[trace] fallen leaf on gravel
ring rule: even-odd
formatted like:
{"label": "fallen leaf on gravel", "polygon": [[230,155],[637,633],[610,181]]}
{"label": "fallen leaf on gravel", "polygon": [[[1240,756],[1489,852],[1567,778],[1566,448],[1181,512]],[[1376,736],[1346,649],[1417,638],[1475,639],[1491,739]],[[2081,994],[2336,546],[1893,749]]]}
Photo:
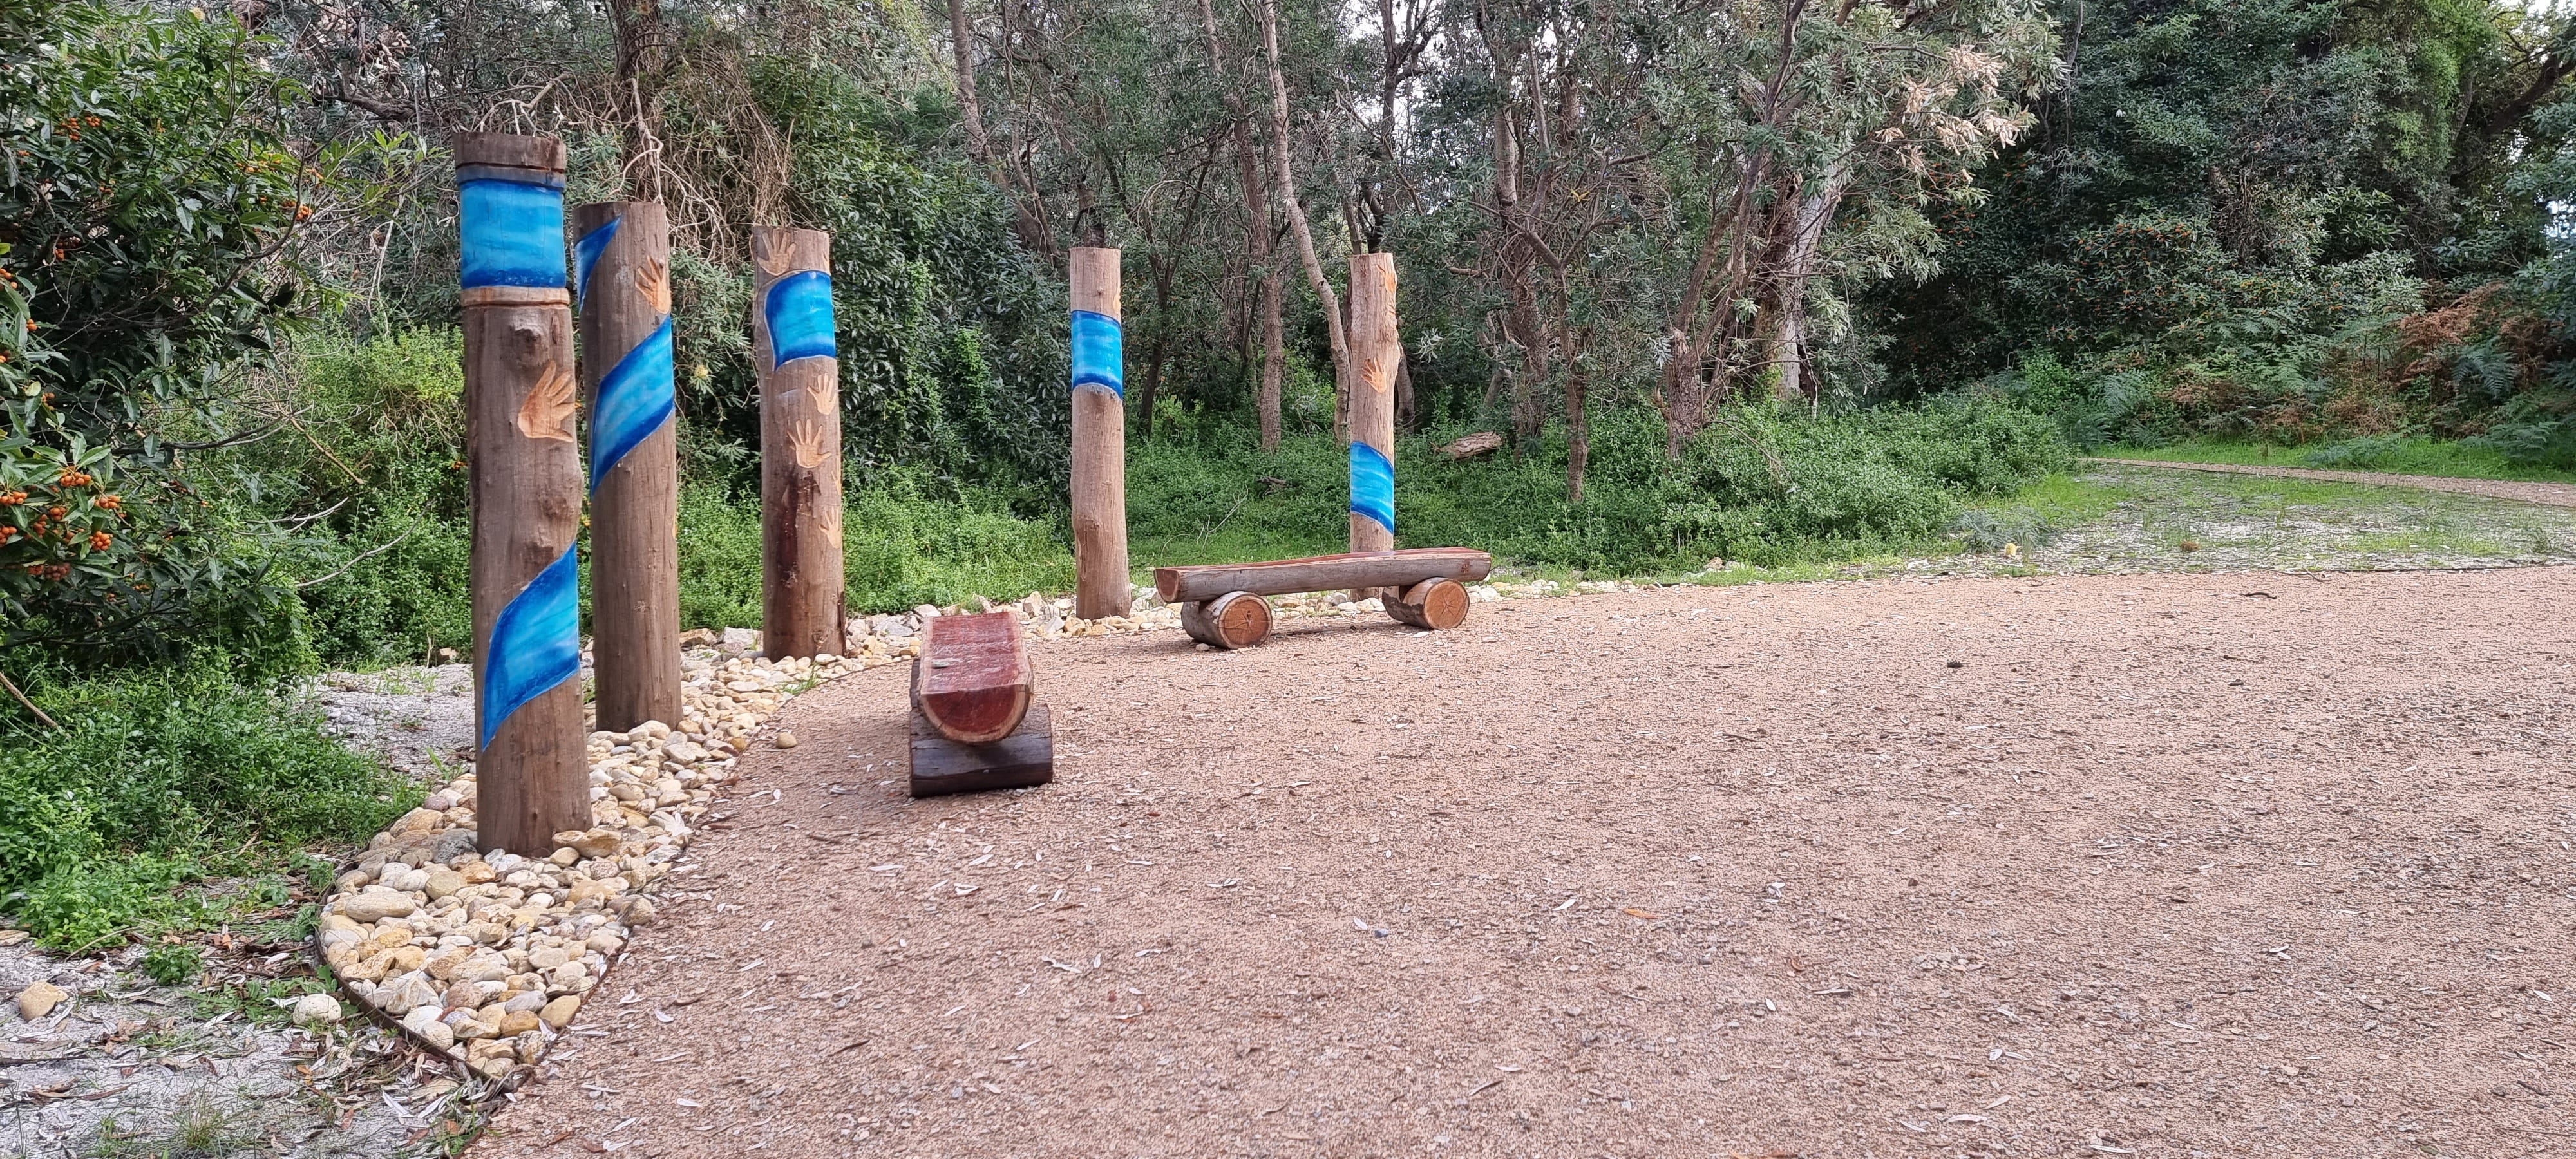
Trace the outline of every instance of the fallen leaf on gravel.
{"label": "fallen leaf on gravel", "polygon": [[1629,916],[1647,920],[1660,920],[1661,915],[1640,908],[1628,907],[1620,911]]}

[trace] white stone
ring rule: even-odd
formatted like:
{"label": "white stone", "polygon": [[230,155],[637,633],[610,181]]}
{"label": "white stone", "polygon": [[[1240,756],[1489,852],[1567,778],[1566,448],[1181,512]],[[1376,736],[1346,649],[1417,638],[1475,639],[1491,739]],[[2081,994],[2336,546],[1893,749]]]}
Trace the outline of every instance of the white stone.
{"label": "white stone", "polygon": [[315,993],[304,995],[295,1002],[291,1014],[292,1020],[296,1025],[311,1026],[326,1026],[339,1023],[344,1018],[344,1012],[338,1000],[330,994]]}

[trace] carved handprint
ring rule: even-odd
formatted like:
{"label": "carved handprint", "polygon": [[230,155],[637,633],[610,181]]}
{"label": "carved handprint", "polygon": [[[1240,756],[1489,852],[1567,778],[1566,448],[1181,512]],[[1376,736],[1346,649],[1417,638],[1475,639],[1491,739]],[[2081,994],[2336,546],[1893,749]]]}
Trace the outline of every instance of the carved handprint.
{"label": "carved handprint", "polygon": [[526,396],[517,416],[518,429],[526,438],[574,442],[571,420],[575,408],[573,375],[550,359]]}
{"label": "carved handprint", "polygon": [[657,314],[668,315],[672,307],[670,272],[666,262],[657,258],[644,260],[629,268],[629,276],[636,290],[653,308]]}
{"label": "carved handprint", "polygon": [[1363,380],[1373,392],[1384,394],[1389,388],[1391,377],[1383,361],[1375,357],[1371,357],[1362,362],[1361,373]]}
{"label": "carved handprint", "polygon": [[835,511],[822,516],[817,525],[819,531],[830,543],[833,551],[838,552],[842,545],[842,518],[839,512]]}
{"label": "carved handprint", "polygon": [[821,426],[810,420],[800,420],[790,429],[788,441],[791,454],[799,467],[808,470],[816,469],[822,461],[824,445]]}

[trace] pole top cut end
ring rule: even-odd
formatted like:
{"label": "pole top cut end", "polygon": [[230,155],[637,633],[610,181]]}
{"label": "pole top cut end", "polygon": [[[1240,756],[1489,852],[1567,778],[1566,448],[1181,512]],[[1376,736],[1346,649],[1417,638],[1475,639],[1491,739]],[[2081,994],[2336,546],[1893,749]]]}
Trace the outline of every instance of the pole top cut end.
{"label": "pole top cut end", "polygon": [[565,144],[556,137],[483,132],[461,132],[451,135],[450,144],[457,168],[492,166],[534,170],[559,176],[566,172],[567,154]]}

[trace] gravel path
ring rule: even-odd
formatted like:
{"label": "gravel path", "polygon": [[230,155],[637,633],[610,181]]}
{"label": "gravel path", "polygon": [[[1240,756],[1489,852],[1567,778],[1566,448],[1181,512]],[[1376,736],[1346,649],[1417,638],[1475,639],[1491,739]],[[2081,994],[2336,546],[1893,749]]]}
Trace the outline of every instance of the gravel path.
{"label": "gravel path", "polygon": [[1036,661],[1060,730],[1058,783],[1034,791],[910,802],[901,795],[903,671],[854,676],[788,706],[799,748],[753,752],[743,792],[692,849],[662,924],[642,930],[542,1082],[474,1150],[476,1156],[1472,1156],[2547,1155],[2576,1149],[2576,860],[2576,568],[2469,573],[2024,577],[1684,589],[1481,605],[1464,630],[1423,637],[1386,623],[1292,622],[1260,649],[1203,653],[1169,632],[1042,647]]}
{"label": "gravel path", "polygon": [[2232,464],[2213,464],[2119,458],[2089,458],[2088,462],[2172,469],[2291,478],[2379,486],[2400,486],[2484,496],[2561,507],[2576,507],[2576,484],[2544,482],[2491,480],[2344,470],[2331,470]]}

